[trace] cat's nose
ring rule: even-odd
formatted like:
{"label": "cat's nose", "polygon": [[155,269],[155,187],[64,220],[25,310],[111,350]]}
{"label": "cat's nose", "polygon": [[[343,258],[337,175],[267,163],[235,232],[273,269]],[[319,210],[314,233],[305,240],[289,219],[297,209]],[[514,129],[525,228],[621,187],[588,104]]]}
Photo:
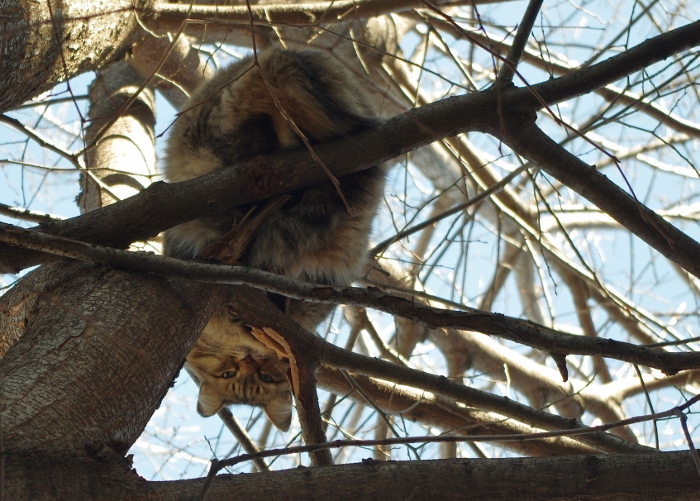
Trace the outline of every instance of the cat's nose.
{"label": "cat's nose", "polygon": [[258,367],[258,363],[252,358],[250,354],[246,356],[246,357],[239,361],[240,372],[247,375],[256,372]]}

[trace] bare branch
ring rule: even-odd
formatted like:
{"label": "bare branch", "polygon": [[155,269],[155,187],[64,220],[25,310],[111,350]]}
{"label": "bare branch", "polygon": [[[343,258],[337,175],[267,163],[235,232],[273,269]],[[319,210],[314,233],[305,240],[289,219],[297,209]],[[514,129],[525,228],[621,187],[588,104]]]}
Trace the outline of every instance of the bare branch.
{"label": "bare branch", "polygon": [[[513,419],[505,419],[500,415],[463,407],[450,400],[433,394],[386,382],[353,373],[353,381],[388,415],[413,420],[462,435],[483,434],[503,435],[532,433],[536,430]],[[566,438],[550,438],[539,441],[509,442],[498,443],[504,448],[529,455],[572,454],[593,453],[596,449]],[[365,403],[364,396],[358,394],[338,370],[323,365],[317,374],[318,383],[320,387],[351,399],[361,404]]]}
{"label": "bare branch", "polygon": [[189,262],[140,252],[131,252],[101,247],[51,236],[0,223],[0,240],[27,248],[46,251],[60,256],[119,266],[135,271],[156,273],[215,283],[244,284],[303,300],[360,306],[374,308],[405,318],[433,329],[450,328],[461,330],[472,330],[501,337],[552,353],[561,354],[598,355],[656,368],[670,375],[685,369],[700,369],[700,353],[672,353],[608,339],[582,337],[564,333],[528,321],[471,309],[467,312],[442,310],[425,306],[404,298],[383,293],[378,290],[310,284],[293,279],[250,268]]}
{"label": "bare branch", "polygon": [[[531,86],[531,90],[546,104],[551,105],[594,91],[599,88],[619,80],[646,67],[700,44],[700,20],[687,25],[657,36],[606,60],[586,68],[552,80]],[[531,95],[530,99],[535,100]]]}
{"label": "bare branch", "polygon": [[[235,417],[227,407],[222,407],[217,414],[229,430],[237,439],[247,454],[256,454],[260,452],[258,448],[254,443],[244,428],[242,428]],[[265,471],[269,469],[268,465],[263,458],[256,457],[253,461],[259,471]]]}
{"label": "bare branch", "polygon": [[542,5],[543,0],[530,0],[527,7],[505,61],[501,69],[497,78],[499,86],[502,86],[507,83],[511,83],[514,74],[514,70],[517,66],[531,33],[532,28]]}
{"label": "bare branch", "polygon": [[24,209],[20,207],[15,207],[4,204],[0,204],[0,214],[2,214],[17,219],[38,223],[56,220],[56,221],[64,219],[54,215],[41,213],[27,209]]}

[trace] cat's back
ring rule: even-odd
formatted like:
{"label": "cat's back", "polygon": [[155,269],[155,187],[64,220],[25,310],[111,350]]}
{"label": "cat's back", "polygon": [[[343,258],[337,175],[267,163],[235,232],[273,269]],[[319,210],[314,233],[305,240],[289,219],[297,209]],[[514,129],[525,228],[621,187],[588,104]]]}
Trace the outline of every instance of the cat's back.
{"label": "cat's back", "polygon": [[350,133],[377,123],[372,107],[360,91],[356,77],[330,55],[317,51],[294,51],[279,49],[268,49],[255,57],[249,56],[219,71],[193,93],[186,109],[179,116],[169,137],[165,163],[165,178],[171,182],[179,182],[200,176],[238,162],[252,155],[299,147],[303,145],[300,133],[312,144]]}
{"label": "cat's back", "polygon": [[[200,176],[224,167],[226,159],[221,150],[221,143],[225,136],[225,125],[228,119],[222,106],[222,100],[225,88],[236,82],[251,64],[251,58],[246,58],[217,71],[214,76],[202,84],[190,97],[187,107],[178,116],[169,135],[166,150],[164,176],[170,182],[180,182]],[[241,94],[244,99],[246,94]]]}
{"label": "cat's back", "polygon": [[[362,90],[361,81],[330,54],[313,50],[295,51],[277,49],[269,49],[256,56],[250,56],[220,71],[193,94],[189,106],[176,123],[169,139],[165,164],[165,177],[172,182],[180,182],[229,166],[233,168],[243,160],[255,155],[309,146],[374,125],[378,121]],[[256,232],[242,261],[251,266],[284,275],[320,283],[349,283],[356,277],[364,261],[372,221],[383,192],[385,168],[377,166],[343,178],[338,189],[330,181],[293,192],[289,201],[269,215]],[[180,225],[166,232],[164,249],[167,255],[188,259],[194,258],[231,228],[232,220],[227,216],[213,216]]]}

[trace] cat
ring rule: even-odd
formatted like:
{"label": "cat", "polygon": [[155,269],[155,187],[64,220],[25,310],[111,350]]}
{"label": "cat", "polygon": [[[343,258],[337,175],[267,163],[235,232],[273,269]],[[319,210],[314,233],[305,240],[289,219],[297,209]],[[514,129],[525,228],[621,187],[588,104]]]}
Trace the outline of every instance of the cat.
{"label": "cat", "polygon": [[289,368],[289,361],[279,359],[275,351],[268,348],[253,336],[249,327],[241,323],[233,314],[222,308],[213,315],[185,362],[185,368],[199,388],[197,411],[202,416],[210,416],[218,412],[222,406],[235,403],[253,405],[261,407],[271,422],[280,430],[287,431],[291,425],[292,403],[290,387],[286,375]]}
{"label": "cat", "polygon": [[[218,72],[191,96],[188,108],[175,123],[166,147],[165,176],[169,182],[181,182],[237,163],[254,155],[305,147],[290,119],[311,145],[373,126],[379,121],[362,92],[358,79],[327,53],[309,50],[267,49],[258,55],[258,67],[251,55]],[[337,285],[348,284],[358,277],[365,260],[372,221],[383,195],[386,166],[380,165],[340,179],[340,187],[350,209],[345,204],[330,181],[290,193],[291,198],[266,218],[250,241],[247,251],[240,259],[241,264],[314,283]],[[242,403],[260,406],[275,426],[285,432],[290,426],[292,409],[290,388],[285,375],[289,365],[256,339],[235,316],[223,309],[213,316],[185,363],[185,368],[199,387],[197,410],[203,416],[213,415],[224,405]],[[232,214],[198,219],[175,227],[165,232],[164,251],[166,255],[183,259],[194,259],[225,233],[250,210],[250,206],[239,206]],[[303,302],[272,295],[277,306],[308,330],[314,331],[330,312],[333,306]]]}

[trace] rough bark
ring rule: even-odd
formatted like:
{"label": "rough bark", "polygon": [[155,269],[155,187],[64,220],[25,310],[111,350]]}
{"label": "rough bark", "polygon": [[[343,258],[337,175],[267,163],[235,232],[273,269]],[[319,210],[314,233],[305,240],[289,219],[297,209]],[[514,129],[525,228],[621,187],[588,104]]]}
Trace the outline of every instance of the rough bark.
{"label": "rough bark", "polygon": [[2,299],[4,305],[26,288],[39,297],[31,309],[27,309],[26,328],[20,340],[7,351],[0,368],[0,380],[3,401],[2,420],[4,452],[11,455],[36,451],[59,455],[74,454],[80,456],[110,447],[123,455],[138,437],[165,394],[217,303],[214,299],[220,287],[131,273],[83,263],[66,261],[42,267],[21,282]]}
{"label": "rough bark", "polygon": [[84,72],[101,68],[122,57],[130,46],[145,33],[137,22],[134,9],[147,9],[151,4],[151,0],[88,1],[75,0],[42,2],[29,2],[21,0],[8,0],[0,5],[0,90],[0,112],[11,109],[51,88],[57,84]]}
{"label": "rough bark", "polygon": [[[653,499],[657,501],[697,501],[700,488],[700,480],[689,451],[652,455],[575,456],[546,458],[458,459],[403,462],[388,462],[369,460],[363,463],[217,477],[206,499],[210,501],[250,500],[286,500],[333,501],[388,499],[393,500],[426,500],[510,501],[514,500],[599,501],[629,499]],[[27,461],[20,457],[8,458],[5,471],[16,480],[5,487],[5,498],[16,501],[69,500],[118,500],[181,501],[199,493],[203,479],[165,482],[145,482],[126,463],[106,456],[101,461],[90,459],[56,462],[39,458]]]}

